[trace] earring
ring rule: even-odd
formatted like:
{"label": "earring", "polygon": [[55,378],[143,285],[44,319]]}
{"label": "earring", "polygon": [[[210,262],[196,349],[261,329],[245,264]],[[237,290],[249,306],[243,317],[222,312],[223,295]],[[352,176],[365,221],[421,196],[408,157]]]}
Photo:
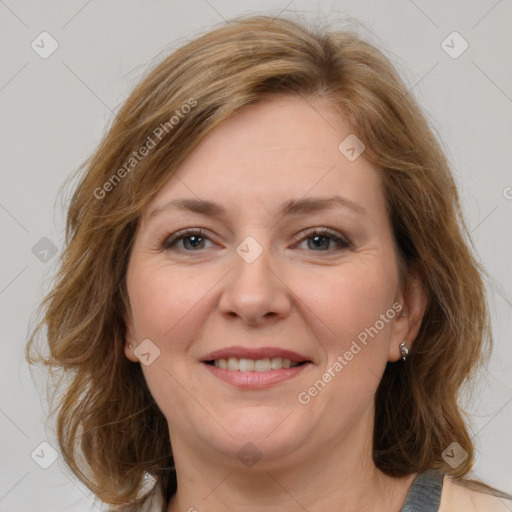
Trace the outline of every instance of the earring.
{"label": "earring", "polygon": [[407,357],[409,353],[409,349],[408,349],[406,341],[402,341],[402,342],[399,347],[400,349],[400,351],[403,361],[406,361]]}
{"label": "earring", "polygon": [[129,349],[132,349],[132,344],[127,345],[129,346]]}

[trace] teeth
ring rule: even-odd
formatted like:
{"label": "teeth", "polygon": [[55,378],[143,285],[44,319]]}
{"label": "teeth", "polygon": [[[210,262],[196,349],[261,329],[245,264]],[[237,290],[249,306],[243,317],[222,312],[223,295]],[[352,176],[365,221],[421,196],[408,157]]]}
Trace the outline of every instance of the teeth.
{"label": "teeth", "polygon": [[[270,359],[266,358],[264,359],[260,359],[255,361],[254,364],[254,370],[257,371],[267,371],[271,370],[271,366]],[[242,365],[240,365],[240,369],[242,370]],[[242,360],[239,362],[242,363]]]}
{"label": "teeth", "polygon": [[239,370],[239,360],[235,358],[229,358],[227,361],[227,369],[233,371]]}
{"label": "teeth", "polygon": [[244,372],[253,371],[255,370],[255,361],[250,359],[240,359],[238,363],[238,368],[239,370]]}
{"label": "teeth", "polygon": [[227,368],[228,370],[245,372],[254,371],[263,372],[271,370],[276,370],[298,366],[300,363],[292,363],[290,359],[285,359],[277,357],[275,358],[266,358],[257,360],[241,358],[242,359],[231,357],[227,359],[219,359],[214,361],[214,366],[221,368]]}

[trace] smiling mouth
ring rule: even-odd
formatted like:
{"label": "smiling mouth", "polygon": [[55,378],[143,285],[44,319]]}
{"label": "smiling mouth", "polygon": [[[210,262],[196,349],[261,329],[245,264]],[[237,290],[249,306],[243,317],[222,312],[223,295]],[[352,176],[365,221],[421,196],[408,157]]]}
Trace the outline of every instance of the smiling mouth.
{"label": "smiling mouth", "polygon": [[278,347],[266,346],[246,346],[238,345],[215,350],[204,356],[201,362],[211,375],[224,382],[241,390],[264,390],[283,382],[297,377],[315,364],[305,355],[291,350]]}
{"label": "smiling mouth", "polygon": [[228,371],[251,372],[266,372],[274,370],[278,370],[297,367],[310,362],[308,361],[296,362],[286,358],[276,357],[270,358],[254,359],[230,357],[231,358],[223,358],[207,361],[205,363],[218,368],[227,369]]}

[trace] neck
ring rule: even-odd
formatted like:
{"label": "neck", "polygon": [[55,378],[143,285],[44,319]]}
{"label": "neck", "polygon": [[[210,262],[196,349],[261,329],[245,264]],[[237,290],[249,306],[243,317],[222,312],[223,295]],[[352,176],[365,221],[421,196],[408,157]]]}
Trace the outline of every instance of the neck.
{"label": "neck", "polygon": [[244,467],[239,461],[222,463],[204,457],[185,443],[175,443],[176,435],[172,436],[178,483],[178,490],[169,503],[167,512],[216,512],[220,510],[236,510],[240,512],[255,512],[263,509],[267,512],[299,511],[318,512],[328,510],[336,510],[340,512],[399,512],[415,475],[413,474],[398,478],[387,476],[373,464],[371,449],[371,431],[364,432],[353,430],[353,434],[341,440],[330,439],[320,447],[316,446],[309,454],[306,449],[301,457],[287,461],[283,459],[264,464],[263,459],[250,468]]}

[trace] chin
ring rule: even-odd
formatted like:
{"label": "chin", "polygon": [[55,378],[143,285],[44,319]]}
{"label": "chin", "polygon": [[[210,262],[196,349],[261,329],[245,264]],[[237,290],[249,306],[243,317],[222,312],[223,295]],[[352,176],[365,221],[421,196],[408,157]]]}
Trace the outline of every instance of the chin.
{"label": "chin", "polygon": [[304,444],[307,432],[303,425],[299,424],[293,413],[264,406],[252,406],[244,408],[239,408],[231,414],[226,415],[223,423],[230,435],[217,429],[218,434],[215,440],[208,436],[208,441],[211,445],[218,444],[219,451],[228,451],[232,457],[233,450],[236,454],[248,444],[254,445],[262,457],[262,462],[280,458],[295,452],[297,448]]}

